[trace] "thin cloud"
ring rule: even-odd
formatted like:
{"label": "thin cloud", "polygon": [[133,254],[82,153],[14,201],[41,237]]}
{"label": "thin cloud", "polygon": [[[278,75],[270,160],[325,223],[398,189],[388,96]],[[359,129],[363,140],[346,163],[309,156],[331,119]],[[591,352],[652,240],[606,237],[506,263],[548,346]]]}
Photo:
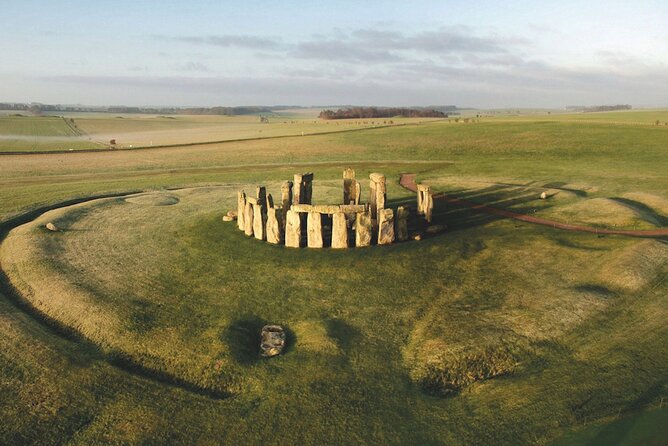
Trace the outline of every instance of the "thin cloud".
{"label": "thin cloud", "polygon": [[228,34],[226,35],[192,36],[179,36],[169,37],[169,39],[182,42],[199,45],[206,45],[226,48],[233,47],[261,50],[280,49],[283,45],[279,39],[269,37],[250,35],[236,35]]}

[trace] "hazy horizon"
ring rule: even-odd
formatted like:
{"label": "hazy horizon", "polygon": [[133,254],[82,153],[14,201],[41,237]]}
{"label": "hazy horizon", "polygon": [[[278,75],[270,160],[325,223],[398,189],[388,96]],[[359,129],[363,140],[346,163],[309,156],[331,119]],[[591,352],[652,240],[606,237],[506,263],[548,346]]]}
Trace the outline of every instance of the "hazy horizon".
{"label": "hazy horizon", "polygon": [[473,108],[560,108],[575,105],[630,104],[637,108],[668,106],[668,5],[664,2],[588,2],[585,6],[574,1],[545,4],[511,1],[499,6],[492,2],[380,2],[369,4],[346,2],[325,5],[309,2],[264,3],[251,5],[205,1],[152,3],[122,1],[93,3],[80,1],[43,2],[10,0],[3,2],[3,63],[0,69],[0,102],[38,102],[48,104],[122,105],[129,106],[231,106],[281,104],[303,106],[346,104],[389,106],[454,105]]}

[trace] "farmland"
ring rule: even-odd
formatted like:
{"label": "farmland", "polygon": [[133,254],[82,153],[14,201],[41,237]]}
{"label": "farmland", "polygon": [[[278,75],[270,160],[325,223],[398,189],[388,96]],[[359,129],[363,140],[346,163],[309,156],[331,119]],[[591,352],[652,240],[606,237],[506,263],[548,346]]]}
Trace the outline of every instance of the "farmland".
{"label": "farmland", "polygon": [[[282,181],[301,171],[315,172],[315,203],[340,200],[341,168],[352,166],[362,180],[375,171],[387,174],[389,203],[412,203],[413,195],[397,183],[402,172],[412,172],[441,193],[535,216],[601,228],[664,229],[668,220],[667,127],[652,124],[668,117],[666,110],[650,111],[479,118],[474,122],[394,120],[407,125],[366,128],[377,124],[327,124],[300,116],[260,125],[255,117],[74,116],[75,131],[60,117],[0,117],[0,131],[6,135],[82,138],[80,146],[57,146],[6,138],[5,151],[100,148],[114,136],[123,147],[173,145],[129,151],[0,155],[0,220],[5,233],[0,249],[3,277],[0,298],[0,420],[0,443],[70,444],[166,442],[185,443],[297,443],[544,444],[557,442],[609,444],[609,438],[658,442],[665,437],[666,402],[658,409],[667,389],[668,246],[665,238],[634,238],[569,232],[491,216],[437,202],[434,217],[449,228],[445,233],[417,242],[355,250],[290,250],[249,239],[220,217],[236,205],[236,191],[263,183],[276,195]],[[263,361],[257,357],[255,332],[267,321],[288,327],[289,343],[286,354]],[[43,227],[52,221],[64,230],[52,234]]]}

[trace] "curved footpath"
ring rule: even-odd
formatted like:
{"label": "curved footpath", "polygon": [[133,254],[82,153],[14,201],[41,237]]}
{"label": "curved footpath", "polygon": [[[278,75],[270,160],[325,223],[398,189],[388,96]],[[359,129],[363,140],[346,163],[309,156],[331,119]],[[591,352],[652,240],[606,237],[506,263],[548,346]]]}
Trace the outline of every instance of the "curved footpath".
{"label": "curved footpath", "polygon": [[[638,237],[668,237],[668,228],[664,228],[647,230],[622,230],[597,228],[586,226],[574,225],[522,214],[477,203],[467,200],[449,196],[443,193],[433,194],[433,199],[443,201],[447,203],[462,207],[466,207],[478,212],[510,218],[530,223],[538,224],[569,231],[586,232],[601,234],[620,235]],[[400,183],[401,186],[413,192],[417,192],[417,187],[415,181],[416,174],[408,173],[401,174]]]}

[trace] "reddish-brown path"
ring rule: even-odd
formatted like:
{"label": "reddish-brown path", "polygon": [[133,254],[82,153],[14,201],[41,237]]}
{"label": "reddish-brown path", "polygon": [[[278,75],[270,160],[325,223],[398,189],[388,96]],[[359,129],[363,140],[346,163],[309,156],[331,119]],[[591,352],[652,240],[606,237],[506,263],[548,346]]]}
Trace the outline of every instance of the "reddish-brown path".
{"label": "reddish-brown path", "polygon": [[[433,198],[444,201],[447,203],[462,207],[466,207],[478,212],[510,218],[526,222],[548,226],[558,229],[572,231],[587,232],[599,234],[604,234],[621,235],[639,237],[664,237],[668,236],[668,228],[664,228],[648,230],[627,230],[605,229],[569,224],[531,216],[493,207],[454,197],[448,196],[443,193],[433,194]],[[401,174],[400,183],[401,186],[413,192],[417,192],[415,180],[416,174]]]}

